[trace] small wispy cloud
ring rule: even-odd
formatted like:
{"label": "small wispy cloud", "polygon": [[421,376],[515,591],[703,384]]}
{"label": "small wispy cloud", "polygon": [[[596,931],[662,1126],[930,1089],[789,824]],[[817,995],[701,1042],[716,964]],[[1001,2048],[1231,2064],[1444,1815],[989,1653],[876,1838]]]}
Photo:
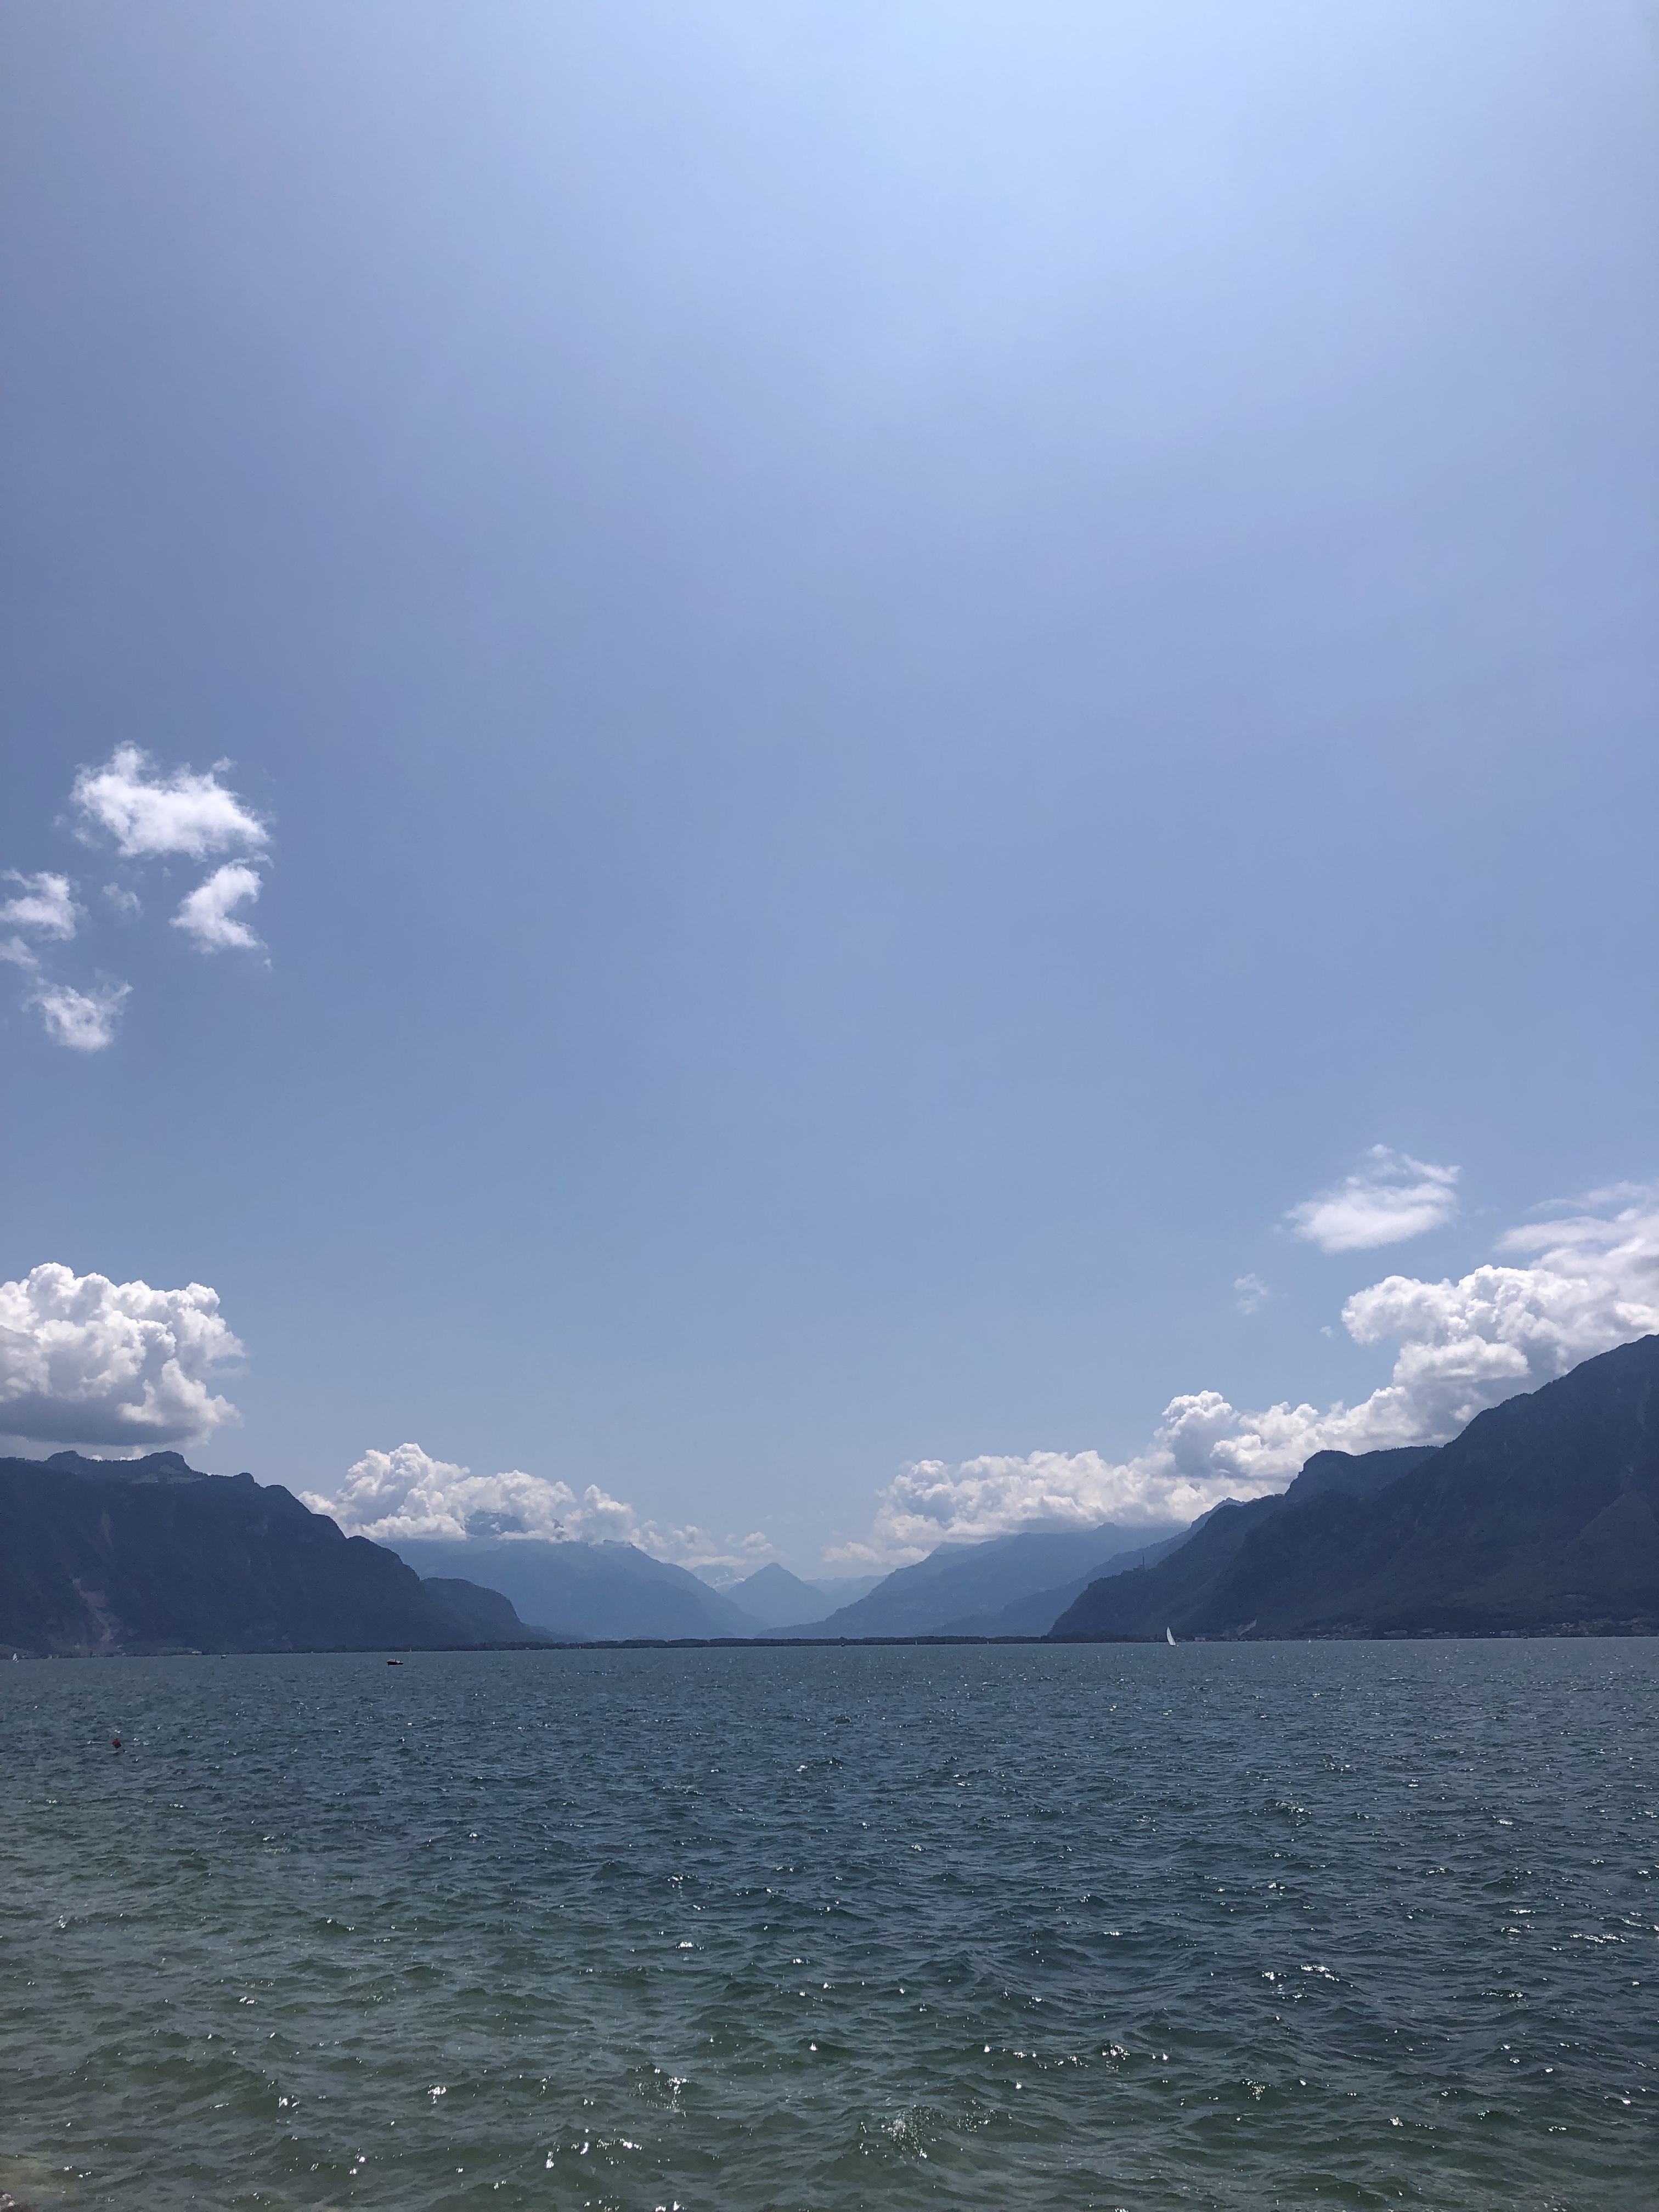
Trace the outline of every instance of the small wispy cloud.
{"label": "small wispy cloud", "polygon": [[219,780],[225,761],[204,774],[184,767],[165,775],[155,771],[149,756],[136,744],[118,745],[103,768],[80,770],[70,795],[81,818],[78,835],[90,843],[101,833],[112,839],[120,855],[127,859],[177,856],[198,860],[222,853],[262,851],[270,842],[267,827],[248,805]]}
{"label": "small wispy cloud", "polygon": [[[222,779],[230,763],[222,760],[204,772],[185,766],[164,770],[140,746],[118,744],[101,766],[81,768],[70,789],[74,833],[84,845],[112,844],[121,860],[131,862],[225,859],[180,903],[171,922],[199,952],[264,951],[262,941],[239,912],[259,898],[263,880],[254,864],[265,862],[271,834],[258,813]],[[51,1042],[83,1054],[95,1054],[113,1043],[131,986],[100,975],[95,984],[62,981],[45,953],[75,939],[88,916],[71,878],[49,870],[27,875],[13,869],[0,882],[15,889],[0,903],[0,959],[26,976],[22,1001],[38,1013]],[[144,911],[138,893],[118,878],[102,885],[102,902],[124,922],[137,921]]]}
{"label": "small wispy cloud", "polygon": [[1273,1296],[1271,1287],[1260,1277],[1251,1272],[1236,1279],[1233,1285],[1238,1312],[1248,1316],[1258,1312]]}
{"label": "small wispy cloud", "polygon": [[27,931],[52,940],[67,941],[74,938],[82,911],[76,901],[70,878],[48,871],[29,875],[8,869],[4,880],[21,886],[18,894],[0,905],[0,924]]}
{"label": "small wispy cloud", "polygon": [[114,1042],[122,1010],[131,987],[123,982],[104,982],[84,993],[69,985],[42,981],[30,994],[29,1003],[39,1012],[52,1042],[86,1054],[105,1050]]}
{"label": "small wispy cloud", "polygon": [[1327,1253],[1367,1249],[1405,1241],[1446,1224],[1458,1212],[1455,1188],[1461,1169],[1424,1162],[1379,1144],[1365,1153],[1358,1169],[1334,1188],[1317,1194],[1291,1209],[1286,1218],[1295,1236]]}
{"label": "small wispy cloud", "polygon": [[23,932],[50,943],[61,943],[74,939],[82,914],[68,877],[46,871],[28,876],[9,870],[5,879],[21,886],[18,893],[0,906],[0,923],[10,925],[14,933],[0,940],[0,961],[16,968],[29,979],[24,1002],[39,1013],[51,1042],[85,1054],[102,1051],[113,1042],[130,986],[105,980],[88,992],[54,980]]}
{"label": "small wispy cloud", "polygon": [[202,952],[236,949],[262,951],[262,942],[246,923],[235,918],[233,909],[244,902],[258,901],[262,882],[255,869],[240,861],[222,865],[183,901],[170,926],[183,931]]}

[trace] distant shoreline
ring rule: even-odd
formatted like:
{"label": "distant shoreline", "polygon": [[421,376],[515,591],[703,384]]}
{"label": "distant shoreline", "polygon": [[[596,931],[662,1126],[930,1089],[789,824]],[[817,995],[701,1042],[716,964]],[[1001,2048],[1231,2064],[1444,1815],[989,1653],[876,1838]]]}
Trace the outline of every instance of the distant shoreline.
{"label": "distant shoreline", "polygon": [[[400,1658],[508,1652],[538,1653],[550,1656],[574,1652],[642,1650],[850,1650],[886,1648],[1010,1648],[1060,1649],[1101,1646],[1164,1647],[1163,1637],[1114,1634],[1058,1638],[1048,1636],[893,1635],[861,1638],[644,1638],[552,1641],[546,1639],[429,1645],[322,1645],[261,1650],[169,1650],[11,1654],[20,1662],[198,1657],[270,1658],[318,1656],[396,1656]],[[1310,1635],[1195,1636],[1179,1639],[1176,1648],[1236,1649],[1241,1646],[1519,1641],[1659,1641],[1659,1628],[1601,1625],[1512,1630],[1414,1630],[1328,1632]]]}

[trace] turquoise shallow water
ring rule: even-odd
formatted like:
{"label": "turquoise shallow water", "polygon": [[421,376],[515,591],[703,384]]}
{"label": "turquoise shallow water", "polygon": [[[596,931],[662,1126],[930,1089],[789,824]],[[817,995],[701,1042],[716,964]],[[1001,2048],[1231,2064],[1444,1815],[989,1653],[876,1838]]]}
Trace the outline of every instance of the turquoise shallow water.
{"label": "turquoise shallow water", "polygon": [[751,2208],[1413,2206],[1651,2208],[1659,2194],[1659,1645],[1555,1643],[569,1653],[58,1662],[7,1666],[0,1680],[4,1882],[0,1913],[0,2185],[46,2207],[604,2207],[746,2212]]}

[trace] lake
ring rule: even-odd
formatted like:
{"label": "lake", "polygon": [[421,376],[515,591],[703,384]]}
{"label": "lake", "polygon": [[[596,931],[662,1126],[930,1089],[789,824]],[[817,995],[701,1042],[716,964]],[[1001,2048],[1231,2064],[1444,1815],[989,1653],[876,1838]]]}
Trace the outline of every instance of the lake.
{"label": "lake", "polygon": [[1558,1642],[547,1652],[23,1662],[0,1669],[4,1886],[0,1899],[0,2187],[44,2208],[617,2208],[617,2212],[1069,2208],[1463,2207],[1647,2212],[1659,2197],[1659,1644]]}

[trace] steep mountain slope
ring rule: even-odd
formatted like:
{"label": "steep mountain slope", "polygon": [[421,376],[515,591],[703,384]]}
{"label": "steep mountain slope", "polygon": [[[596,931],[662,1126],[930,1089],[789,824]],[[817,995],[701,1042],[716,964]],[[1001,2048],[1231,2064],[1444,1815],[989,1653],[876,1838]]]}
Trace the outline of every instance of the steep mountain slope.
{"label": "steep mountain slope", "polygon": [[821,1637],[858,1637],[957,1632],[946,1624],[996,1613],[1023,1598],[1103,1569],[1112,1559],[1127,1559],[1180,1531],[1168,1524],[1143,1529],[1108,1523],[1091,1530],[1023,1532],[972,1545],[944,1545],[917,1564],[896,1571],[865,1598],[835,1611],[809,1632]]}
{"label": "steep mountain slope", "polygon": [[1607,1629],[1659,1633],[1659,1336],[1650,1336],[1588,1361],[1563,1378],[1486,1412],[1415,1471],[1369,1502],[1336,1495],[1316,1498],[1247,1545],[1189,1620],[1193,1632],[1224,1633],[1253,1621],[1257,1633],[1503,1632]]}
{"label": "steep mountain slope", "polygon": [[194,1472],[175,1452],[132,1462],[103,1462],[60,1452],[48,1461],[0,1460],[0,1647],[34,1653],[286,1650],[319,1648],[445,1647],[474,1641],[472,1632],[389,1552],[342,1532],[279,1486],[258,1485],[248,1474],[221,1478]]}
{"label": "steep mountain slope", "polygon": [[1587,1361],[1565,1376],[1482,1413],[1448,1445],[1413,1454],[1317,1456],[1282,1499],[1218,1510],[1189,1542],[1149,1572],[1095,1582],[1055,1625],[1056,1638],[1123,1632],[1208,1636],[1614,1632],[1659,1633],[1659,1335],[1648,1336]]}
{"label": "steep mountain slope", "polygon": [[887,1577],[884,1573],[855,1576],[816,1577],[811,1578],[810,1586],[827,1601],[831,1610],[848,1605],[868,1595]]}
{"label": "steep mountain slope", "polygon": [[1313,1455],[1285,1492],[1244,1503],[1229,1499],[1215,1508],[1161,1562],[1094,1581],[1056,1620],[1050,1632],[1060,1641],[1109,1635],[1163,1636],[1167,1626],[1185,1633],[1243,1547],[1305,1500],[1368,1498],[1423,1464],[1433,1453],[1431,1447],[1413,1447],[1358,1455],[1328,1451]]}
{"label": "steep mountain slope", "polygon": [[527,1644],[557,1640],[523,1622],[510,1601],[499,1592],[459,1578],[425,1577],[421,1587],[441,1605],[467,1634],[482,1644]]}
{"label": "steep mountain slope", "polygon": [[398,1540],[396,1554],[422,1576],[478,1580],[510,1598],[520,1618],[560,1638],[599,1640],[640,1638],[748,1638],[762,1632],[762,1623],[684,1569],[652,1558],[632,1546],[618,1543],[588,1544],[507,1537],[446,1541]]}

